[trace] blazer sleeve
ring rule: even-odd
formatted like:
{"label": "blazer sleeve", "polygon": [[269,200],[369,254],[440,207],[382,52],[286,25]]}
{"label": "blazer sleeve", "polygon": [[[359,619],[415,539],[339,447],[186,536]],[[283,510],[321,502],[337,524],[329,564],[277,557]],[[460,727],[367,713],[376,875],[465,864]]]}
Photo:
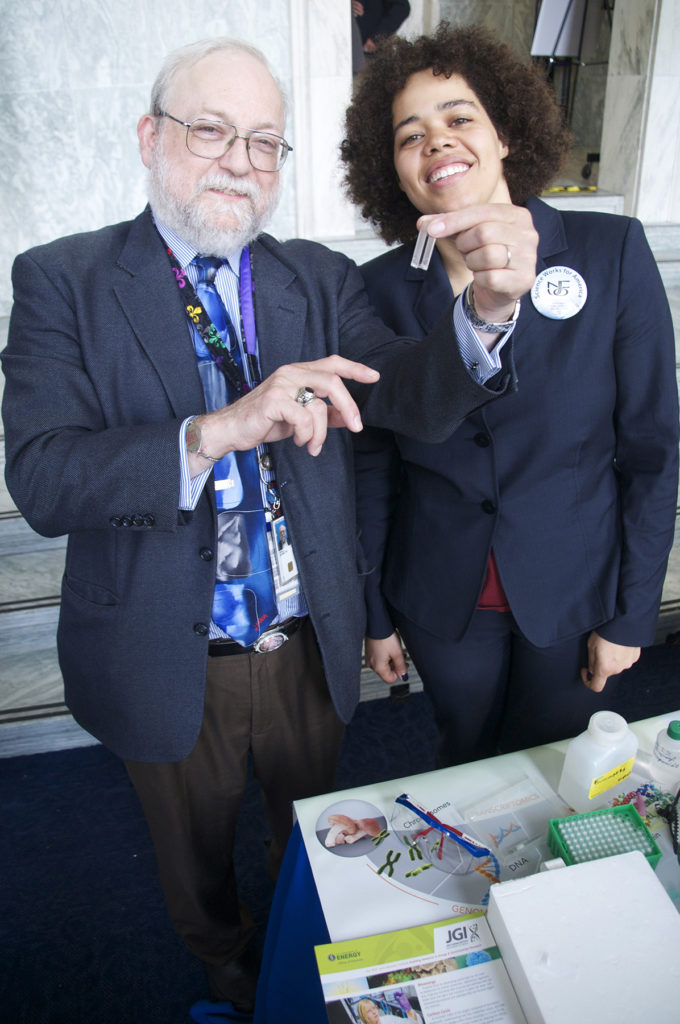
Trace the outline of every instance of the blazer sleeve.
{"label": "blazer sleeve", "polygon": [[669,551],[673,542],[678,490],[678,400],[676,377],[674,332],[670,312],[661,277],[639,221],[632,219],[623,247],[614,356],[617,385],[615,469],[619,480],[622,545],[615,617],[596,629],[606,640],[630,646],[643,646],[653,643]]}
{"label": "blazer sleeve", "polygon": [[[119,312],[115,318],[111,306],[96,319],[97,285],[92,282],[93,297],[61,271],[68,259],[48,259],[40,249],[17,257],[13,268],[14,300],[6,349],[1,356],[6,380],[3,401],[6,447],[6,478],[9,489],[19,509],[35,531],[49,537],[91,529],[108,529],[129,517],[133,529],[175,530],[182,518],[178,511],[179,481],[179,419],[171,415],[166,397],[135,345],[123,343],[131,329]],[[100,306],[105,307],[108,298],[102,291]],[[111,368],[118,365],[115,379]]]}
{"label": "blazer sleeve", "polygon": [[443,312],[431,331],[421,340],[396,336],[374,312],[365,293],[363,280],[356,266],[347,260],[342,280],[338,284],[337,297],[341,355],[365,363],[379,370],[381,377],[377,384],[369,385],[346,382],[360,408],[364,425],[378,427],[422,441],[435,443],[447,439],[471,412],[517,389],[512,337],[503,349],[501,371],[485,384],[478,383],[469,372],[463,360],[453,326],[453,301]]}

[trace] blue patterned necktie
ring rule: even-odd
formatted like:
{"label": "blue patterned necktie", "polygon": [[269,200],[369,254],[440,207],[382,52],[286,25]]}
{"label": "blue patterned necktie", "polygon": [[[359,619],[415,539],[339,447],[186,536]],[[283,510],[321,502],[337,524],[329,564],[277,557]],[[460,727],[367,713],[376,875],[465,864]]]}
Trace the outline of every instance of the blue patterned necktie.
{"label": "blue patterned necktie", "polygon": [[[218,516],[217,568],[212,617],[214,622],[232,638],[249,647],[270,627],[277,608],[267,541],[266,526],[256,449],[230,453],[213,466]],[[223,261],[214,258],[197,256],[194,261],[200,274],[195,292],[232,358],[241,380],[245,380],[241,350],[237,333],[214,283],[215,276]],[[194,343],[199,363],[199,369],[209,411],[239,399],[242,389],[222,361],[219,347],[208,347],[194,330]]]}

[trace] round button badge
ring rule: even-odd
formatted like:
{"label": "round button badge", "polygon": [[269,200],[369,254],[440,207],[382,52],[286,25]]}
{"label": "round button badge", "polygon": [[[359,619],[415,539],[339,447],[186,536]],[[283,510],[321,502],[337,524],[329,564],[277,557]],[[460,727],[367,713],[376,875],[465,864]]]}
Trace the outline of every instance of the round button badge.
{"label": "round button badge", "polygon": [[587,287],[582,275],[567,266],[554,266],[543,271],[538,275],[531,292],[531,299],[538,312],[550,319],[561,320],[574,316],[583,308],[587,298]]}

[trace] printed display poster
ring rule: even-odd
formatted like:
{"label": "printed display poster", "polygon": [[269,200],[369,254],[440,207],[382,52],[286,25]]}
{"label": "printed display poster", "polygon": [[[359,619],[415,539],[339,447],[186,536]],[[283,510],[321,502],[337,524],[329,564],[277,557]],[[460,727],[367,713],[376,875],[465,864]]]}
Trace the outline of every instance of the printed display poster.
{"label": "printed display poster", "polygon": [[396,1021],[419,1024],[527,1024],[485,916],[480,913],[380,935],[317,946],[315,952],[330,1024],[392,1024]]}
{"label": "printed display poster", "polygon": [[[547,844],[548,820],[567,814],[566,804],[559,800],[523,752],[503,758],[503,774],[494,767],[495,758],[469,765],[295,802],[295,809],[332,941],[402,929],[406,924],[415,926],[485,910],[492,883],[536,872],[542,861],[552,857]],[[427,822],[397,800],[404,794],[454,833],[463,834],[465,843]]]}
{"label": "printed display poster", "polygon": [[[295,809],[331,939],[337,941],[426,924],[486,909],[492,883],[532,874],[554,856],[547,844],[548,822],[570,812],[546,779],[558,784],[563,754],[557,747],[546,747],[295,802]],[[680,912],[680,868],[662,812],[672,803],[672,795],[651,780],[645,766],[646,753],[643,746],[631,775],[608,794],[607,805],[633,803],[664,854],[655,872]],[[484,856],[472,857],[467,849],[407,810],[396,799],[405,794],[447,826],[454,827],[487,850]],[[660,723],[649,719],[648,732],[655,735]]]}

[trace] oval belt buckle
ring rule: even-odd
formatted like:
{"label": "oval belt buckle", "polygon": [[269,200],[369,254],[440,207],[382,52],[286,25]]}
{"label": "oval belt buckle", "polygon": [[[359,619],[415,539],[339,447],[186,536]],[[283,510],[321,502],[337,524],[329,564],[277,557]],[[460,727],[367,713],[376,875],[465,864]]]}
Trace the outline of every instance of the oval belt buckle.
{"label": "oval belt buckle", "polygon": [[263,634],[253,646],[253,650],[258,654],[271,652],[279,648],[288,640],[288,636],[281,631],[273,630]]}

